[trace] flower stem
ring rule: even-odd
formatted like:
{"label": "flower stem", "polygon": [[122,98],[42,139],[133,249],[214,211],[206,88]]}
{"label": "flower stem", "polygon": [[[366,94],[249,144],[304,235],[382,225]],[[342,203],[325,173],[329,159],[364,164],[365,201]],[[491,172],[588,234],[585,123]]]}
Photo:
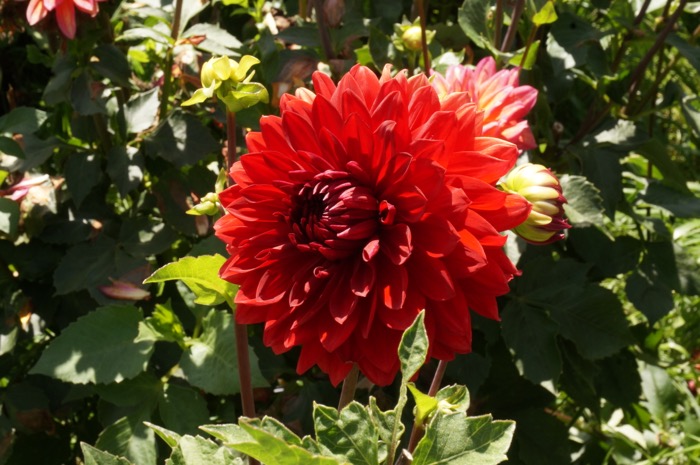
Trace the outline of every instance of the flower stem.
{"label": "flower stem", "polygon": [[227,146],[225,156],[225,161],[226,173],[228,174],[232,165],[235,161],[236,157],[236,146],[237,142],[236,133],[236,117],[235,113],[227,110],[226,113],[226,120]]}
{"label": "flower stem", "polygon": [[418,7],[420,19],[421,35],[421,39],[422,51],[424,63],[424,72],[429,78],[431,66],[426,34],[426,21],[427,23],[426,13],[428,0],[418,0]]}
{"label": "flower stem", "polygon": [[503,42],[501,46],[501,52],[505,52],[510,49],[514,40],[516,36],[519,21],[524,9],[524,0],[516,0],[511,17],[511,22],[507,30],[506,35]]}
{"label": "flower stem", "polygon": [[494,48],[499,49],[501,41],[501,33],[503,21],[503,0],[497,0],[496,5],[495,15],[494,34]]}
{"label": "flower stem", "polygon": [[[448,362],[440,360],[433,377],[428,393],[429,396],[434,397],[437,393],[445,373]],[[422,425],[414,422],[408,444],[407,449],[411,454],[414,451],[417,444],[422,437],[425,431]],[[399,461],[399,465],[403,464],[406,458],[401,458]]]}
{"label": "flower stem", "polygon": [[[167,112],[169,100],[171,92],[172,82],[173,51],[172,46],[167,52],[165,60],[164,72],[160,106],[159,116],[161,120],[164,119]],[[178,39],[183,5],[183,0],[176,0],[174,14],[171,31],[171,37],[175,43]]]}
{"label": "flower stem", "polygon": [[637,91],[640,85],[645,72],[654,56],[663,46],[667,37],[673,29],[688,0],[681,0],[673,14],[671,15],[662,31],[657,35],[654,43],[639,63],[633,72],[630,81],[631,83],[628,92],[628,99],[631,100]]}
{"label": "flower stem", "polygon": [[341,410],[354,399],[357,383],[359,375],[359,366],[355,363],[343,382],[338,408],[339,412]]}
{"label": "flower stem", "polygon": [[321,40],[322,50],[328,63],[331,59],[335,58],[333,51],[329,29],[323,9],[323,0],[315,0],[313,1],[316,14],[316,19]]}

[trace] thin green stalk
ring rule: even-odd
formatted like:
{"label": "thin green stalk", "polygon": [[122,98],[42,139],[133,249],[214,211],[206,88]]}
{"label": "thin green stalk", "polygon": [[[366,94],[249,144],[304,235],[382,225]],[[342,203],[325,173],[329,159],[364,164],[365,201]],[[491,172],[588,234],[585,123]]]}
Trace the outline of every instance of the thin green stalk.
{"label": "thin green stalk", "polygon": [[[166,54],[163,81],[159,115],[161,119],[165,118],[168,109],[168,105],[172,86],[172,81],[173,51],[171,47]],[[183,0],[176,0],[175,8],[171,32],[171,37],[175,43],[179,36],[179,31],[180,27],[183,3]]]}
{"label": "thin green stalk", "polygon": [[338,408],[339,412],[341,410],[354,399],[356,389],[359,375],[359,366],[355,363],[343,382]]}

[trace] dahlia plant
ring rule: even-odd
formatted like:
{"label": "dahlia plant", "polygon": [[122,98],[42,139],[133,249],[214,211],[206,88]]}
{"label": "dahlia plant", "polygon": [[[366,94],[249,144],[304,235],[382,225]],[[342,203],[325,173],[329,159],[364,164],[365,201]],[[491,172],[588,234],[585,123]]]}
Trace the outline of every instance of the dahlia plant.
{"label": "dahlia plant", "polygon": [[700,271],[697,168],[700,106],[696,35],[699,25],[693,2],[611,2],[467,0],[463,2],[349,1],[0,0],[0,464],[175,465],[489,465],[507,461],[521,465],[689,464],[700,460],[697,390]]}

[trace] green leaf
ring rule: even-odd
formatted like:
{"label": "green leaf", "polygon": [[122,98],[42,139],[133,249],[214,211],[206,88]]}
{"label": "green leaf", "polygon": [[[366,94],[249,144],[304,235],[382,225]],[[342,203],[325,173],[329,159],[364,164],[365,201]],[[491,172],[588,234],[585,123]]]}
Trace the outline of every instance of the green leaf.
{"label": "green leaf", "polygon": [[676,190],[687,194],[690,192],[686,185],[686,176],[680,169],[678,164],[673,161],[669,153],[669,149],[668,145],[657,139],[652,139],[637,147],[635,151],[652,163],[654,167],[660,171],[663,176],[663,181]]}
{"label": "green leaf", "polygon": [[65,294],[97,285],[106,280],[114,269],[116,246],[114,241],[104,236],[100,236],[95,242],[78,244],[70,248],[60,262],[54,273],[54,283],[57,295]]}
{"label": "green leaf", "polygon": [[143,41],[149,39],[165,45],[173,45],[174,41],[170,36],[159,31],[154,28],[142,27],[127,29],[123,34],[117,37],[114,41]]}
{"label": "green leaf", "polygon": [[465,0],[458,12],[458,22],[461,27],[469,38],[480,48],[485,49],[489,49],[493,41],[491,32],[488,28],[491,2],[488,0]]}
{"label": "green leaf", "polygon": [[570,222],[576,226],[585,226],[589,225],[602,226],[604,221],[604,209],[600,192],[597,188],[584,177],[578,176],[565,175],[560,177],[563,193],[567,199],[568,203],[564,205],[565,212]]}
{"label": "green leaf", "polygon": [[345,406],[340,413],[336,409],[314,403],[313,418],[318,442],[325,447],[337,457],[354,465],[378,465],[378,432],[366,408],[362,405],[354,401]]}
{"label": "green leaf", "polygon": [[403,334],[401,340],[398,350],[401,366],[401,370],[404,381],[410,380],[425,362],[428,351],[428,337],[424,322],[425,313],[422,310],[413,323]]}
{"label": "green leaf", "polygon": [[663,419],[668,415],[674,412],[680,400],[680,393],[674,384],[673,380],[663,368],[657,366],[645,364],[640,364],[639,370],[642,382],[642,390],[646,400],[645,404],[648,408],[650,413],[659,419]]}
{"label": "green leaf", "polygon": [[195,164],[203,159],[207,155],[219,150],[219,145],[210,132],[199,119],[193,115],[183,113],[180,109],[176,109],[168,115],[167,119],[161,123],[158,127],[144,142],[146,153],[163,158],[179,167]]}
{"label": "green leaf", "polygon": [[84,461],[84,465],[132,465],[126,458],[116,456],[106,452],[102,451],[81,441],[80,446],[83,453]]}
{"label": "green leaf", "polygon": [[381,441],[380,446],[384,446],[379,449],[379,461],[383,463],[386,459],[386,446],[391,445],[394,430],[396,429],[397,437],[401,437],[404,433],[405,427],[402,422],[398,418],[398,425],[396,424],[397,420],[397,413],[396,409],[385,411],[381,411],[377,405],[376,398],[370,396],[369,401],[369,412],[375,425],[376,425],[379,437]]}
{"label": "green leaf", "polygon": [[17,236],[20,214],[19,206],[18,203],[8,198],[4,198],[0,197],[0,237],[11,239],[13,239]]}
{"label": "green leaf", "polygon": [[24,159],[25,155],[24,151],[20,145],[13,139],[9,137],[0,137],[0,155],[9,155],[20,159]]}
{"label": "green leaf", "polygon": [[103,384],[99,384],[93,387],[102,400],[120,407],[131,407],[143,404],[154,405],[156,401],[161,394],[163,387],[162,382],[152,374],[148,372],[144,372],[134,378],[125,380],[117,383]]}
{"label": "green leaf", "polygon": [[529,408],[517,412],[513,412],[512,416],[516,423],[518,432],[515,439],[515,443],[518,452],[517,457],[521,459],[519,463],[543,465],[558,465],[571,463],[571,456],[566,425],[561,421],[546,412],[541,408]]}
{"label": "green leaf", "polygon": [[106,109],[102,100],[97,96],[93,94],[94,90],[93,82],[86,69],[73,80],[70,89],[70,101],[73,107],[78,114],[84,116],[88,116],[98,114],[107,114]]}
{"label": "green leaf", "polygon": [[700,217],[700,199],[690,193],[680,191],[666,186],[655,180],[649,180],[648,185],[641,195],[641,199],[644,203],[654,205],[660,207],[674,215],[681,218],[695,218]]}
{"label": "green leaf", "polygon": [[427,427],[425,435],[418,444],[414,452],[412,465],[484,465],[497,464],[507,459],[506,454],[510,445],[515,427],[513,421],[494,421],[490,415],[475,417],[468,417],[463,413],[438,414]]}
{"label": "green leaf", "polygon": [[[346,463],[333,457],[325,457],[311,452],[297,445],[293,444],[263,429],[259,420],[242,418],[239,425],[226,425],[225,436],[222,440],[224,445],[248,455],[267,465],[340,465]],[[216,431],[221,435],[222,429],[203,427],[204,432]]]}
{"label": "green leaf", "polygon": [[134,340],[138,332],[138,325],[142,318],[141,311],[132,305],[100,307],[82,317],[70,325],[57,337],[49,345],[43,352],[39,360],[30,372],[47,375],[67,382],[79,384],[92,383],[110,383],[132,378],[144,371],[153,349],[153,343],[147,341],[135,343]]}
{"label": "green leaf", "polygon": [[530,70],[535,64],[539,48],[540,42],[539,40],[534,40],[527,51],[527,56],[524,55],[526,50],[524,48],[515,53],[513,57],[509,59],[508,63],[512,65],[521,67],[526,70]]}
{"label": "green leaf", "polygon": [[136,95],[129,100],[125,107],[125,116],[128,132],[133,133],[139,133],[146,130],[155,124],[159,108],[159,86],[147,91]]}
{"label": "green leaf", "polygon": [[123,417],[103,430],[100,434],[95,445],[99,449],[107,451],[113,454],[125,457],[137,465],[156,465],[157,453],[154,432],[142,422],[148,418],[148,412],[141,411],[131,417]]}
{"label": "green leaf", "polygon": [[470,404],[470,397],[468,389],[462,385],[451,385],[443,387],[439,390],[435,397],[438,402],[438,408],[442,410],[448,410],[454,412],[461,412],[465,414]]}
{"label": "green leaf", "polygon": [[165,386],[160,399],[158,406],[159,413],[165,427],[180,434],[196,434],[198,431],[198,426],[209,421],[209,413],[205,399],[197,391],[191,388],[170,383]]}
{"label": "green leaf", "polygon": [[672,33],[666,38],[666,42],[678,49],[678,50],[699,73],[700,71],[700,47],[693,45],[679,36],[677,33]]}
{"label": "green leaf", "polygon": [[415,418],[416,422],[422,425],[426,423],[429,418],[436,410],[438,406],[438,400],[435,398],[423,393],[412,383],[407,383],[407,386],[413,397],[416,405],[415,408]]}
{"label": "green leaf", "polygon": [[646,316],[650,324],[653,324],[672,310],[674,306],[674,301],[672,292],[669,287],[647,275],[640,270],[634,270],[632,274],[627,278],[625,289],[627,296],[632,304]]}
{"label": "green leaf", "polygon": [[127,58],[121,50],[112,44],[104,43],[98,46],[94,51],[94,57],[96,61],[91,59],[90,66],[103,76],[106,77],[119,86],[128,88],[130,85],[131,70]]}
{"label": "green leaf", "polygon": [[172,309],[169,301],[167,305],[157,304],[156,305],[152,315],[139,324],[139,335],[134,342],[147,341],[160,341],[175,342],[184,347],[186,335],[183,327],[179,319]]}
{"label": "green leaf", "polygon": [[28,107],[17,107],[8,113],[0,117],[0,133],[20,133],[24,134],[36,132],[46,119],[48,115],[44,111]]}
{"label": "green leaf", "polygon": [[536,384],[546,380],[552,380],[556,382],[562,370],[562,360],[557,344],[558,326],[542,309],[528,305],[524,299],[515,299],[508,302],[501,315],[503,338],[508,346],[513,350],[518,361],[518,366],[525,378]]}
{"label": "green leaf", "polygon": [[239,111],[253,106],[260,102],[267,103],[269,100],[269,96],[266,88],[262,84],[256,83],[247,83],[243,84],[238,84],[234,90],[224,95],[217,93],[219,97],[225,104],[229,112],[235,113]]}
{"label": "green leaf", "polygon": [[595,285],[589,285],[583,288],[581,293],[557,304],[553,302],[551,313],[552,319],[558,323],[562,335],[575,343],[580,353],[585,357],[592,359],[604,358],[613,354],[628,345],[634,343],[620,302],[613,292]]}
{"label": "green leaf", "polygon": [[102,174],[100,160],[96,154],[92,153],[82,153],[78,152],[70,155],[67,159],[65,167],[65,176],[68,189],[77,207],[80,207],[83,201],[89,194],[93,187],[100,182]]}
{"label": "green leaf", "polygon": [[147,257],[159,254],[169,249],[178,238],[177,233],[169,226],[164,222],[152,218],[141,216],[127,219],[123,222],[120,230],[119,243],[125,252],[134,257]]}
{"label": "green leaf", "polygon": [[558,18],[554,6],[554,2],[550,0],[546,2],[538,12],[533,16],[532,20],[535,26],[538,27],[555,22]]}
{"label": "green leaf", "polygon": [[177,261],[166,265],[159,269],[143,282],[144,284],[178,280],[182,280],[197,296],[195,303],[212,306],[226,302],[233,308],[233,297],[236,293],[237,287],[219,277],[219,270],[226,261],[225,257],[218,255],[203,255],[196,257],[185,257]]}
{"label": "green leaf", "polygon": [[125,196],[139,185],[143,179],[144,175],[144,166],[143,153],[136,148],[131,146],[116,146],[111,149],[107,155],[107,164],[106,171],[110,178],[118,188],[121,195]]}
{"label": "green leaf", "polygon": [[[183,38],[202,36],[206,38],[195,46],[199,49],[208,52],[214,55],[223,55],[231,57],[235,57],[240,54],[235,50],[241,48],[242,44],[237,38],[225,30],[215,25],[207,23],[197,23],[185,31],[182,35]],[[249,3],[244,1],[246,5]]]}
{"label": "green leaf", "polygon": [[700,96],[696,95],[682,97],[681,109],[688,125],[694,131],[697,136],[700,136]]}
{"label": "green leaf", "polygon": [[171,448],[175,448],[181,439],[181,435],[178,434],[165,428],[151,423],[146,421],[144,424],[151,429]]}
{"label": "green leaf", "polygon": [[212,441],[201,437],[183,436],[173,451],[167,463],[170,465],[245,465],[242,459],[234,456],[228,448],[220,446]]}
{"label": "green leaf", "polygon": [[[180,362],[180,366],[185,377],[190,384],[200,388],[207,392],[218,395],[229,395],[238,393],[240,389],[238,377],[238,366],[236,352],[236,342],[233,324],[233,318],[229,312],[212,310],[202,321],[203,332],[198,338],[190,341],[187,349],[183,354]],[[268,385],[259,370],[256,356],[250,352],[253,385],[257,387]]]}

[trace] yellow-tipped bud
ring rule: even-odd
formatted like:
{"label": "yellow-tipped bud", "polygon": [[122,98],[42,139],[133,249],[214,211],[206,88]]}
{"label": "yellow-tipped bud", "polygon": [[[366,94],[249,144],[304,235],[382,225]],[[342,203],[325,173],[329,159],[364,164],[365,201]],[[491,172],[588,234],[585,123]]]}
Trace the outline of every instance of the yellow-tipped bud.
{"label": "yellow-tipped bud", "polygon": [[564,217],[563,204],[567,202],[564,196],[558,179],[549,169],[541,165],[528,163],[515,167],[499,185],[504,191],[522,196],[532,205],[531,213],[522,224],[516,227],[513,231],[528,242],[535,244],[548,244],[564,238],[564,230],[571,227]]}

